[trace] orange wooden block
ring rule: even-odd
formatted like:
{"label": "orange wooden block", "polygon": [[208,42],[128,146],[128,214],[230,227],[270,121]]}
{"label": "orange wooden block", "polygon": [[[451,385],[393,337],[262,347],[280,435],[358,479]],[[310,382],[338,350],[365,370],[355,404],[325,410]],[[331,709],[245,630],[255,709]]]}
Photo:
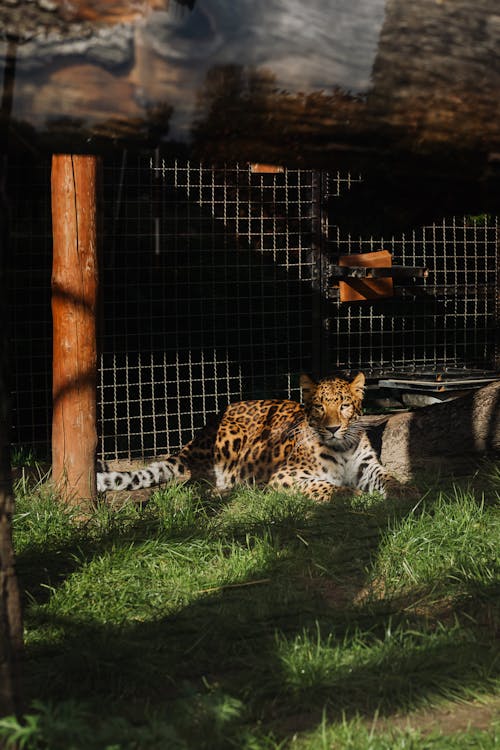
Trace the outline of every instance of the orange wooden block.
{"label": "orange wooden block", "polygon": [[284,167],[277,165],[273,165],[262,163],[250,163],[250,170],[252,174],[276,174],[284,172]]}
{"label": "orange wooden block", "polygon": [[[359,279],[355,278],[339,281],[340,302],[361,301],[392,297],[394,293],[392,277],[374,279],[366,278]],[[348,255],[340,257],[338,265],[353,268],[384,268],[392,266],[392,256],[387,250],[376,251],[376,252]]]}

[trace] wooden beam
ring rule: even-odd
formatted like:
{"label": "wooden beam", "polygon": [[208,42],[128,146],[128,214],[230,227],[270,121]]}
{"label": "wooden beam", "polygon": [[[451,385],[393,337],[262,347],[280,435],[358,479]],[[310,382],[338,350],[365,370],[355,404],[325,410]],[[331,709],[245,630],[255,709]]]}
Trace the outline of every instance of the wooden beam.
{"label": "wooden beam", "polygon": [[93,156],[54,155],[52,161],[52,179],[53,264],[52,279],[53,346],[53,403],[52,464],[53,480],[67,501],[76,502],[96,498],[95,453],[97,442],[96,419],[96,313],[98,282],[97,243],[97,186],[99,170],[98,158]]}

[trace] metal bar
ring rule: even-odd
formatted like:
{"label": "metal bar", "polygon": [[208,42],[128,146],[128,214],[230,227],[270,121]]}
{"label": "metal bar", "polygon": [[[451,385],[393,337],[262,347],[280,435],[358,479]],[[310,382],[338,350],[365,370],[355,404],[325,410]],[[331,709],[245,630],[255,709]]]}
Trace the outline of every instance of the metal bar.
{"label": "metal bar", "polygon": [[311,336],[312,344],[312,369],[315,374],[323,373],[327,357],[325,349],[329,337],[325,336],[324,325],[324,267],[323,182],[322,172],[314,172],[312,180],[312,241],[311,256],[313,265],[312,304]]}
{"label": "metal bar", "polygon": [[469,378],[458,378],[450,380],[442,379],[444,380],[405,379],[401,378],[385,379],[378,380],[378,387],[396,389],[430,390],[438,392],[449,390],[459,390],[471,388],[477,388],[498,380],[498,377],[492,376],[491,377]]}
{"label": "metal bar", "polygon": [[493,349],[492,364],[496,370],[500,370],[500,283],[500,242],[498,222],[498,217],[495,217],[495,291],[493,295],[494,305],[494,311],[493,315],[494,319]]}
{"label": "metal bar", "polygon": [[373,268],[372,267],[340,266],[335,265],[329,267],[332,279],[359,278],[427,278],[429,273],[428,269],[423,267],[416,267],[397,265]]}

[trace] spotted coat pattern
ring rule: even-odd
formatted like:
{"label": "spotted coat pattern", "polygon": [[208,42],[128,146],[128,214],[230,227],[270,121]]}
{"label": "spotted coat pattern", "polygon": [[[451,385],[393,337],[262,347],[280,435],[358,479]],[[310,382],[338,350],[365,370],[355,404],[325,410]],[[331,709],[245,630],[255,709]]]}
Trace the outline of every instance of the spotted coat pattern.
{"label": "spotted coat pattern", "polygon": [[385,474],[359,420],[366,378],[361,372],[351,382],[338,378],[323,379],[318,384],[306,375],[300,376],[304,405],[288,400],[250,400],[229,405],[218,420],[202,429],[178,454],[150,464],[142,469],[124,472],[109,471],[97,473],[98,490],[132,490],[174,481],[183,482],[191,479],[209,481],[220,491],[226,491],[241,483],[295,489],[317,500],[327,500],[340,488],[352,488],[367,492],[378,492],[385,496]]}

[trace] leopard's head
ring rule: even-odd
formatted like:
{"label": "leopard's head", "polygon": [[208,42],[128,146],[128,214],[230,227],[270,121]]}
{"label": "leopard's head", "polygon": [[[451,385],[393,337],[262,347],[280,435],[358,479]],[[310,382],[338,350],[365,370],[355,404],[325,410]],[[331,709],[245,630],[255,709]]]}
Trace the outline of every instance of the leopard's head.
{"label": "leopard's head", "polygon": [[309,424],[322,442],[329,446],[340,447],[347,438],[359,437],[359,429],[352,429],[361,414],[365,385],[365,377],[363,373],[359,373],[351,382],[338,378],[327,378],[316,382],[307,375],[303,374],[300,379],[304,404]]}

